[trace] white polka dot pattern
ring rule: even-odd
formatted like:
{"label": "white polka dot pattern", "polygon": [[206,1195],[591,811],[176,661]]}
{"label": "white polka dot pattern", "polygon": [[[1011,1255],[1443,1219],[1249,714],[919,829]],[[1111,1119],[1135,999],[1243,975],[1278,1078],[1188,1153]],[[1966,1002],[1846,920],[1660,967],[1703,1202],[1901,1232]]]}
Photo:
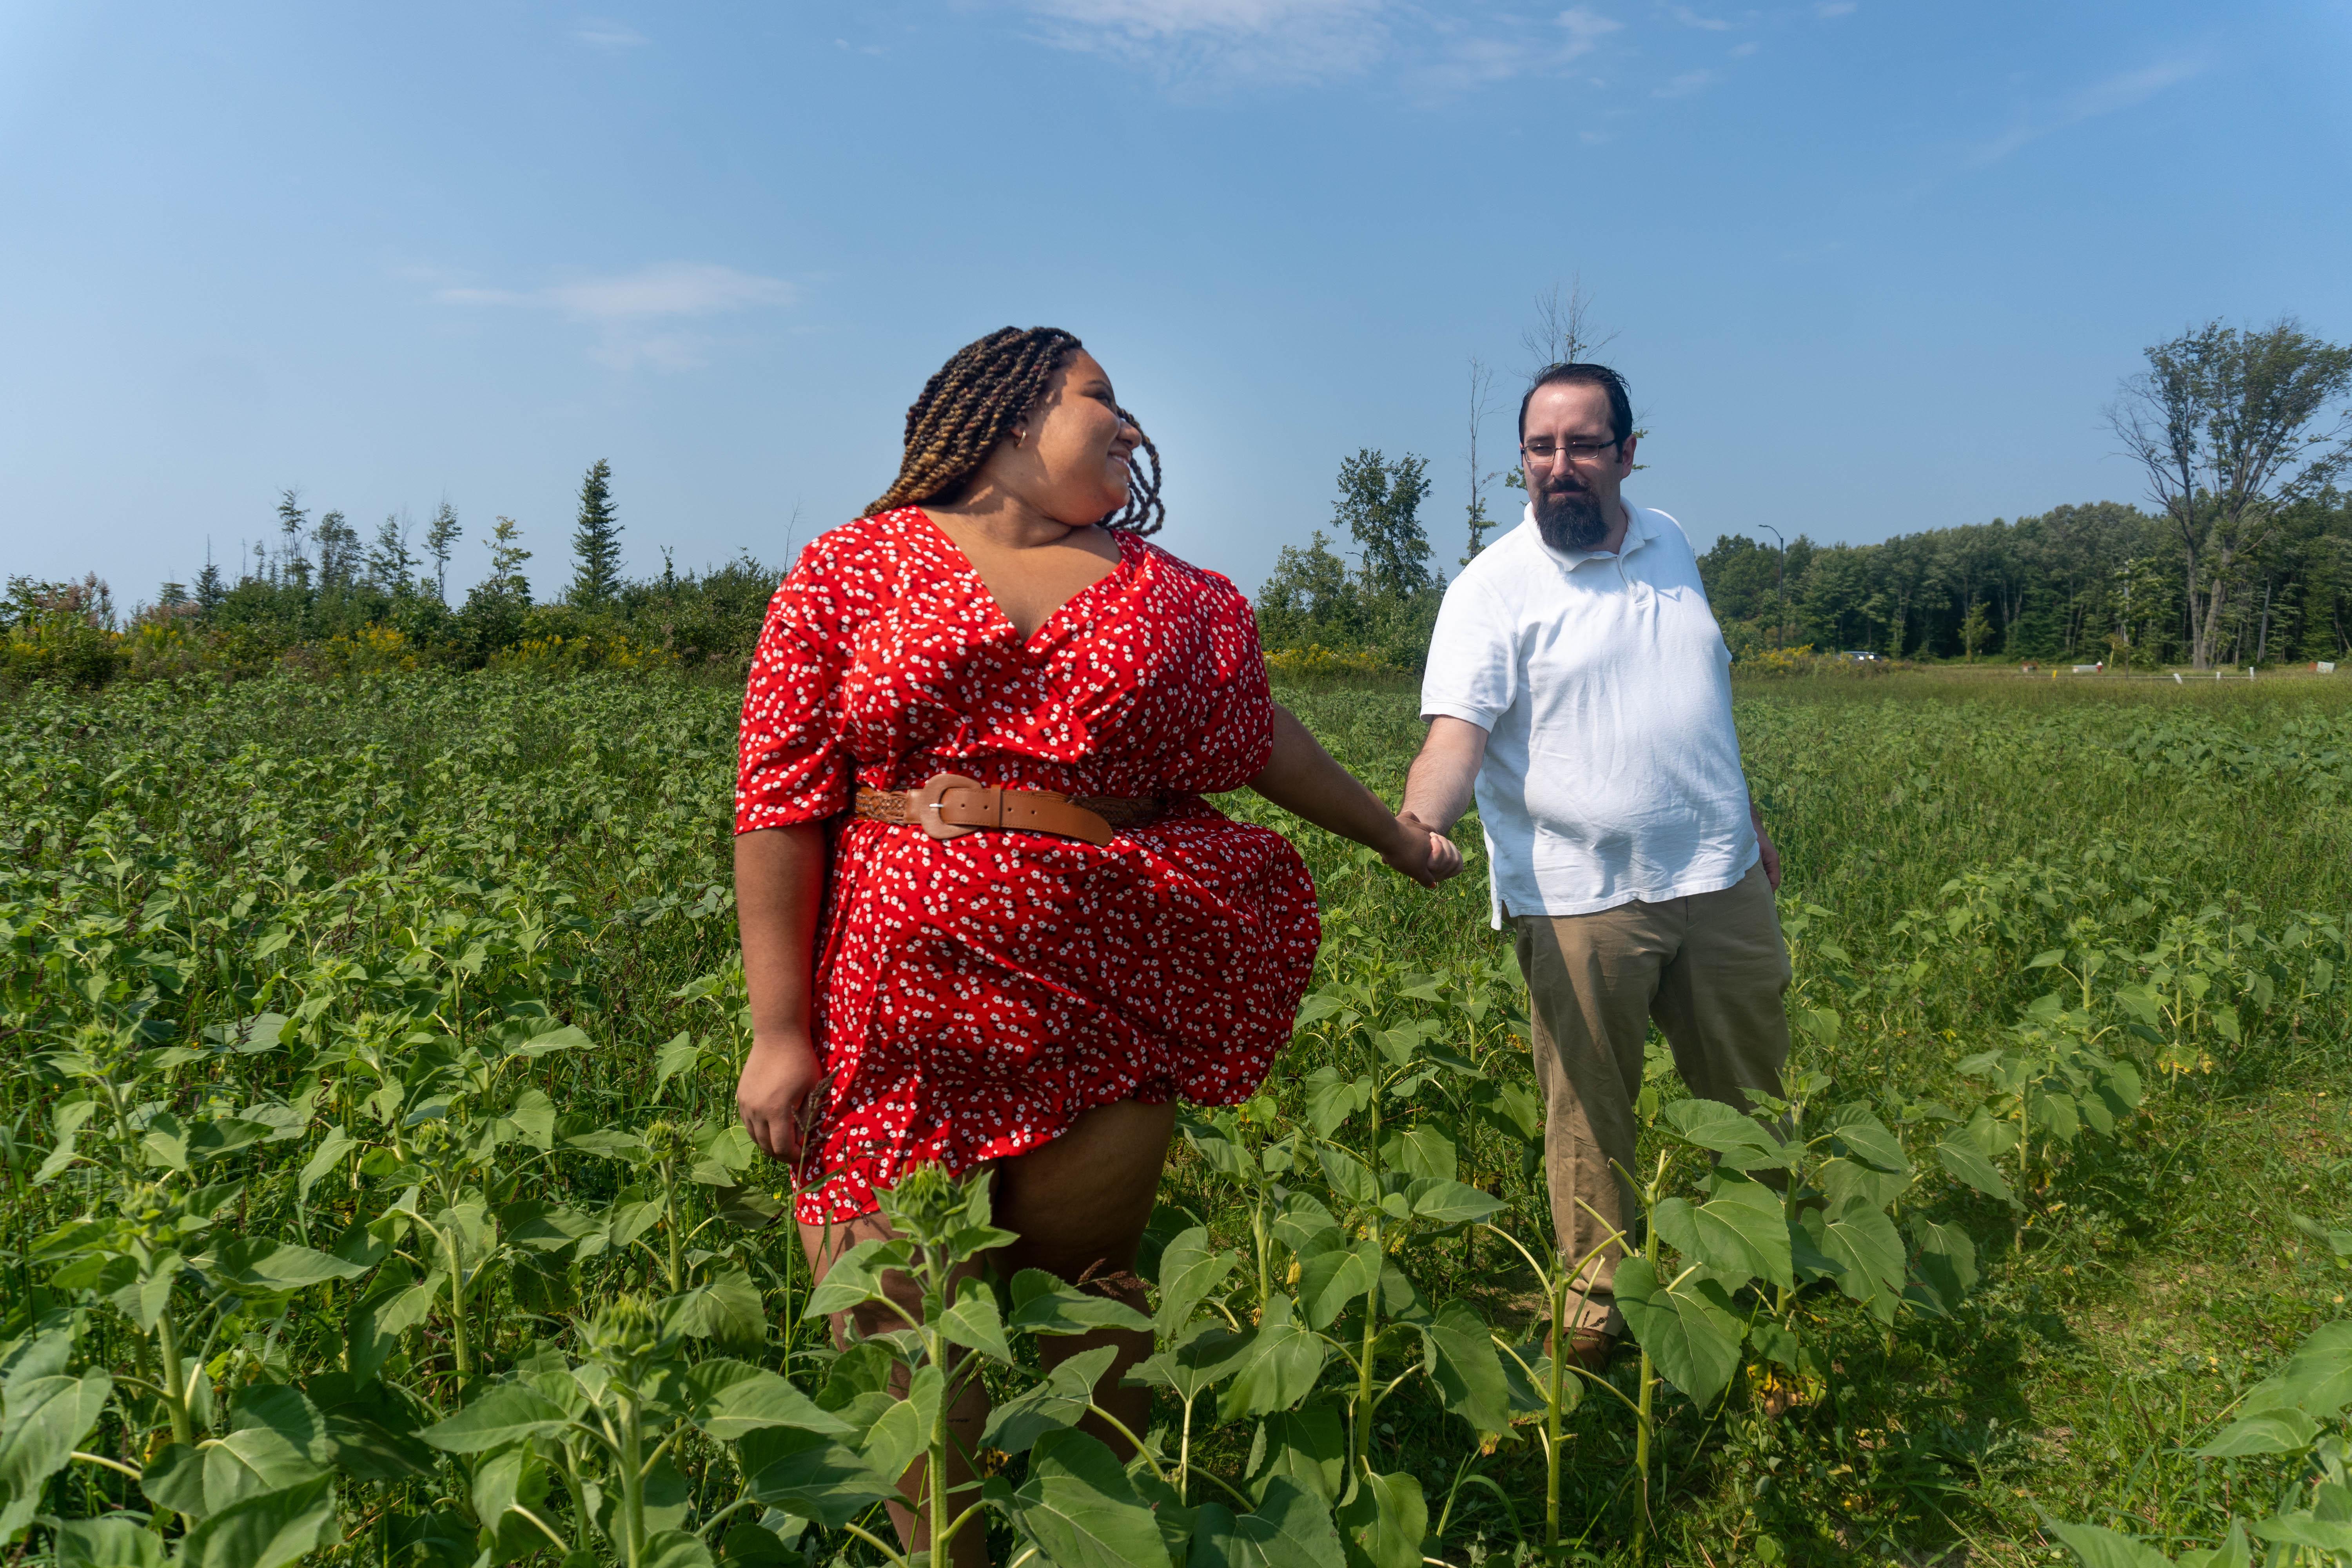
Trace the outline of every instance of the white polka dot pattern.
{"label": "white polka dot pattern", "polygon": [[[1118,536],[1119,563],[1022,641],[961,552],[919,508],[906,508],[835,529],[810,544],[771,603],[743,702],[736,831],[837,818],[816,975],[818,1048],[831,1080],[802,1171],[798,1216],[811,1224],[873,1212],[876,1192],[913,1164],[938,1163],[955,1173],[1050,1142],[1085,1109],[1126,1099],[1234,1103],[1253,1093],[1288,1037],[1321,934],[1307,868],[1279,835],[1232,822],[1198,796],[1241,786],[1271,755],[1272,702],[1250,607],[1231,583],[1133,536]],[[1171,797],[1165,815],[1100,847],[1040,834],[981,832],[939,842],[915,827],[842,817],[856,784],[906,791],[947,770],[996,784],[1088,795]]]}

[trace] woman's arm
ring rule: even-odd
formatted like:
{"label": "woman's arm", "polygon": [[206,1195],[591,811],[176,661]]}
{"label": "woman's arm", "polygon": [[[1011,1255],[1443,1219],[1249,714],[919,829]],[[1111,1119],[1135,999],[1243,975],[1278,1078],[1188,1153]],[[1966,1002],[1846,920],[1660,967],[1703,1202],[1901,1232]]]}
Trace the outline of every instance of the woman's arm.
{"label": "woman's arm", "polygon": [[829,859],[824,824],[806,823],[740,834],[734,840],[739,923],[754,1037],[738,1085],[739,1115],[755,1144],[772,1157],[786,1160],[799,1155],[807,1097],[819,1078],[812,1026],[814,947]]}
{"label": "woman's arm", "polygon": [[1376,849],[1392,868],[1428,888],[1461,868],[1460,852],[1450,841],[1411,816],[1391,815],[1379,798],[1331,757],[1286,707],[1274,705],[1274,746],[1268,763],[1249,785],[1270,802],[1321,827]]}

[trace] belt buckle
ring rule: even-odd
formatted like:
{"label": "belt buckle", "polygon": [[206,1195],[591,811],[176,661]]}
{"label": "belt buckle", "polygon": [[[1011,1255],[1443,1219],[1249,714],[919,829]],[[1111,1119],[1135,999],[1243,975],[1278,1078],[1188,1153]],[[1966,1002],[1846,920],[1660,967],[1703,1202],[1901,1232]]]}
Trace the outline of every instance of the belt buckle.
{"label": "belt buckle", "polygon": [[957,788],[982,789],[986,787],[978,781],[966,776],[943,772],[934,775],[921,786],[908,794],[909,808],[914,821],[936,840],[950,840],[976,830],[975,825],[950,823],[944,819],[944,796],[947,791]]}

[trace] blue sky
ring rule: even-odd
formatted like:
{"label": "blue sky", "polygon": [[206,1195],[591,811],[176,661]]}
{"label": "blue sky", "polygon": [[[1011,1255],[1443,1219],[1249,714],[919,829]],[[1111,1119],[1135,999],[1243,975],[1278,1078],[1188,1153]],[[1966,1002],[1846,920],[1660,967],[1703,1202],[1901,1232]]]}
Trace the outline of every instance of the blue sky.
{"label": "blue sky", "polygon": [[1652,434],[1632,496],[1676,513],[1697,542],[1762,525],[1853,542],[2137,492],[2098,415],[2143,345],[2210,316],[2255,322],[2293,311],[2323,336],[2352,339],[2352,7],[2343,4],[1897,4],[1480,5],[1360,0],[871,0],[855,5],[154,5],[7,0],[0,35],[0,572],[107,576],[126,601],[267,532],[281,485],[361,524],[453,501],[467,529],[452,578],[478,579],[495,513],[520,520],[543,587],[562,582],[580,471],[611,460],[631,571],[788,551],[855,512],[892,477],[904,405],[955,345],[1002,323],[1064,325],[1085,337],[1166,454],[1170,547],[1256,587],[1281,547],[1328,523],[1338,461],[1360,446],[1427,456],[1437,487],[1423,516],[1444,563],[1462,552],[1467,358],[1498,371],[1486,466],[1504,468],[1535,296],[1580,277]]}

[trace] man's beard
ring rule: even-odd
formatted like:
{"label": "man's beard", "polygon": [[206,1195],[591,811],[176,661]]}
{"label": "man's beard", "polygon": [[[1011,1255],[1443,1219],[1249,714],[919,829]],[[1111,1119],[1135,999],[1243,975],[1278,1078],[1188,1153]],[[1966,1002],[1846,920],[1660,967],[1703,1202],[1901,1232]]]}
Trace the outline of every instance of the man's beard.
{"label": "man's beard", "polygon": [[1596,549],[1608,535],[1609,525],[1597,497],[1589,489],[1553,489],[1549,488],[1536,492],[1532,502],[1538,531],[1545,542],[1555,550],[1585,552]]}

